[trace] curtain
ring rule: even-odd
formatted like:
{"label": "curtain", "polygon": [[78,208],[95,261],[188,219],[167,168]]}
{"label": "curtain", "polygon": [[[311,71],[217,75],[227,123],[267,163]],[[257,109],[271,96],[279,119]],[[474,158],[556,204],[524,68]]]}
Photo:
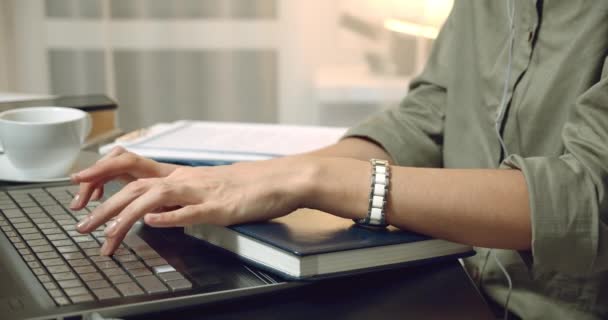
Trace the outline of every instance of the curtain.
{"label": "curtain", "polygon": [[3,49],[0,49],[0,91],[15,91],[15,83],[13,80],[15,76],[14,45],[13,37],[14,33],[12,29],[12,17],[9,12],[12,12],[11,2],[7,1],[0,1],[0,45]]}
{"label": "curtain", "polygon": [[49,92],[55,94],[107,93],[119,101],[119,120],[121,128],[129,130],[150,125],[157,122],[183,119],[276,122],[278,115],[278,58],[276,42],[278,7],[276,0],[44,0],[44,18],[46,26],[46,57],[49,68]]}

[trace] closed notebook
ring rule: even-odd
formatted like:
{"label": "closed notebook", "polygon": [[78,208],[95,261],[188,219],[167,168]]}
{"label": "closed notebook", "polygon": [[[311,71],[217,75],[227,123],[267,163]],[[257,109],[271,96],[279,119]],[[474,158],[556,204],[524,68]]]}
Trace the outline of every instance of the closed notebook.
{"label": "closed notebook", "polygon": [[400,230],[392,227],[382,230],[374,230],[358,226],[352,220],[340,218],[323,212],[307,209],[301,209],[291,214],[271,221],[223,227],[211,225],[195,225],[184,228],[187,234],[229,251],[252,264],[291,279],[309,279],[330,277],[414,264],[427,263],[435,261],[469,256],[474,254],[472,247]]}

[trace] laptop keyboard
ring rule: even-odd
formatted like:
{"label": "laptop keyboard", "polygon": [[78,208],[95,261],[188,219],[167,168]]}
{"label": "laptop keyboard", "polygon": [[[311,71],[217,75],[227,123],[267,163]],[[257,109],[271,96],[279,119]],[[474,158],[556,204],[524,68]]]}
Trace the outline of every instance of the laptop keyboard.
{"label": "laptop keyboard", "polygon": [[120,298],[178,291],[192,288],[192,283],[174,268],[152,248],[140,238],[132,235],[123,241],[118,250],[111,257],[99,255],[99,249],[105,238],[102,227],[88,235],[81,234],[75,230],[75,224],[97,206],[100,202],[92,202],[82,211],[69,211],[69,205],[78,189],[77,185],[60,187],[28,189],[0,192],[0,228],[4,233],[58,306]]}

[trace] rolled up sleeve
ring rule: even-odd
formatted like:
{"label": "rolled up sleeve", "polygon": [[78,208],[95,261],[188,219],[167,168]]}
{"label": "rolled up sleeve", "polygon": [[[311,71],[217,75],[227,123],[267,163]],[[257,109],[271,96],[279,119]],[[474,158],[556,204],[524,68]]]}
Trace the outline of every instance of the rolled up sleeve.
{"label": "rolled up sleeve", "polygon": [[524,157],[513,155],[504,160],[503,165],[523,171],[528,188],[531,213],[533,270],[536,275],[547,271],[554,271],[576,275],[583,275],[608,270],[608,227],[606,223],[608,214],[608,59],[606,59],[600,80],[577,100],[575,112],[561,132],[565,150],[564,154],[558,157]]}
{"label": "rolled up sleeve", "polygon": [[445,65],[450,55],[449,50],[454,32],[452,28],[453,11],[441,31],[434,44],[433,49],[422,74],[413,81],[410,85],[408,94],[400,104],[376,115],[347,131],[344,137],[364,137],[375,142],[384,148],[397,164],[407,166],[430,167],[442,167],[442,148],[447,88],[445,81],[446,77],[445,72],[449,72],[449,68]]}

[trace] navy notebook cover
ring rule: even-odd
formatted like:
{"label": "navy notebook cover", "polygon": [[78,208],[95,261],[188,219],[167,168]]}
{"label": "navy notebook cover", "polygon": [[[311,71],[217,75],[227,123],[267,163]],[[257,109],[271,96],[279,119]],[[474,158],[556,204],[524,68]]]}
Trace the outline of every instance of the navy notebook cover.
{"label": "navy notebook cover", "polygon": [[[227,227],[236,232],[304,259],[306,256],[383,246],[400,245],[435,239],[429,237],[391,227],[384,229],[370,229],[357,226],[352,220],[341,218],[319,211],[307,209],[301,209],[286,216],[270,221],[238,225]],[[471,247],[465,245],[453,244],[455,250],[451,253],[445,251],[445,246],[439,244],[438,251],[434,254],[433,245],[426,247],[430,252],[423,258],[394,263],[381,264],[363,268],[301,276],[296,276],[288,274],[263,263],[263,257],[258,261],[219,246],[219,248],[224,249],[258,267],[288,279],[299,280],[315,280],[355,274],[404,266],[408,266],[467,257],[475,254]],[[189,234],[196,237],[197,231]],[[407,246],[402,249],[407,251]],[[196,229],[196,225],[190,228]]]}
{"label": "navy notebook cover", "polygon": [[428,240],[432,238],[410,232],[406,232],[392,227],[382,230],[374,230],[357,226],[352,220],[340,218],[326,213],[314,210],[302,209],[283,217],[266,222],[237,225],[229,227],[238,232],[292,253],[299,256],[303,256],[356,249],[407,243]]}

